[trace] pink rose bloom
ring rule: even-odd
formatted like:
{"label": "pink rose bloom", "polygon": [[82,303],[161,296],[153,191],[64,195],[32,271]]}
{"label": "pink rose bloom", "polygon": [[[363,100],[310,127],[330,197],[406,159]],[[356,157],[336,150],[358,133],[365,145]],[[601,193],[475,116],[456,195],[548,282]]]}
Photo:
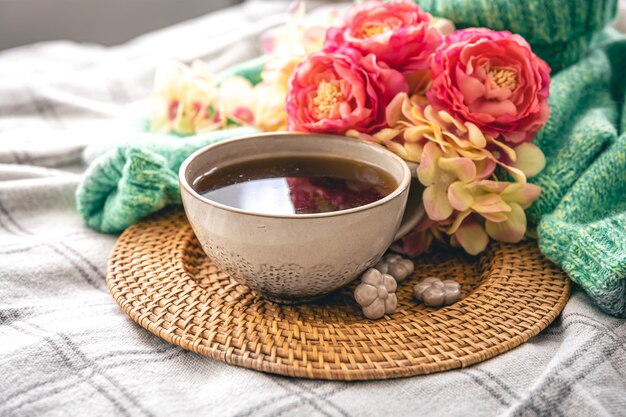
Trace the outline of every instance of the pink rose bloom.
{"label": "pink rose bloom", "polygon": [[329,28],[326,34],[325,51],[336,51],[346,47],[353,48],[365,55],[374,54],[378,60],[384,62],[391,67],[405,73],[428,68],[432,54],[441,43],[441,37],[437,29],[431,26],[431,15],[422,11],[420,7],[410,0],[398,0],[393,2],[371,1],[353,5],[346,14],[344,26],[339,28]]}
{"label": "pink rose bloom", "polygon": [[286,102],[289,130],[341,134],[350,129],[356,129],[362,132],[371,132],[385,126],[385,108],[396,94],[407,91],[407,84],[402,74],[377,61],[374,55],[363,56],[352,51],[351,56],[333,53],[315,53],[297,66],[290,78]]}
{"label": "pink rose bloom", "polygon": [[498,32],[481,28],[461,30],[445,37],[442,45],[436,52],[431,67],[433,82],[427,96],[432,105],[439,110],[446,110],[458,119],[474,123],[486,134],[512,144],[532,141],[536,133],[543,127],[549,116],[549,106],[547,100],[549,95],[550,75],[550,67],[532,52],[528,43],[520,36],[506,31]]}

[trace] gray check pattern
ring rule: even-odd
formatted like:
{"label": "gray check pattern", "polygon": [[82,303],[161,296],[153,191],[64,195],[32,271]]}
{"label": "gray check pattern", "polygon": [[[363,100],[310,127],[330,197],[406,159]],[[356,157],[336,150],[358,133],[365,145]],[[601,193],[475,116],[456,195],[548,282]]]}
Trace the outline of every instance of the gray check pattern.
{"label": "gray check pattern", "polygon": [[144,112],[145,97],[149,94],[155,65],[166,57],[207,59],[217,70],[258,54],[258,34],[281,20],[275,15],[284,9],[284,3],[252,2],[145,36],[123,46],[111,48],[58,42],[30,46],[0,53],[0,416],[152,416],[195,415],[245,417],[252,416],[478,416],[626,416],[626,321],[605,316],[576,288],[562,316],[544,332],[515,350],[470,368],[427,376],[375,382],[345,383],[293,379],[265,374],[219,363],[170,345],[139,327],[119,309],[105,288],[105,263],[116,237],[99,234],[85,227],[74,211],[74,193],[84,167],[82,155],[88,145],[92,155],[122,135],[127,139],[135,116]]}

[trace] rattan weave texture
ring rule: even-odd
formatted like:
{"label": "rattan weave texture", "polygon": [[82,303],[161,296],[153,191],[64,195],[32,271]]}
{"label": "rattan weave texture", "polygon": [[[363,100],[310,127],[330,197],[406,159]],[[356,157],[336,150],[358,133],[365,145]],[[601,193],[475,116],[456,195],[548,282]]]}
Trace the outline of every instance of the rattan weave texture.
{"label": "rattan weave texture", "polygon": [[[398,286],[398,308],[396,313],[376,322],[364,319],[352,297],[353,284],[311,304],[297,305],[281,305],[262,299],[246,287],[235,282],[213,265],[201,249],[182,211],[165,213],[132,226],[121,235],[109,258],[107,274],[108,287],[117,303],[137,323],[168,342],[221,361],[261,371],[299,377],[344,380],[369,380],[426,374],[470,365],[493,357],[516,347],[538,333],[553,321],[564,307],[569,295],[569,282],[565,274],[541,255],[535,244],[493,244],[484,256],[474,258],[456,253],[439,253],[418,258],[415,274]],[[417,304],[412,297],[412,285],[430,275],[455,279],[461,283],[463,299],[451,306],[435,310]]]}

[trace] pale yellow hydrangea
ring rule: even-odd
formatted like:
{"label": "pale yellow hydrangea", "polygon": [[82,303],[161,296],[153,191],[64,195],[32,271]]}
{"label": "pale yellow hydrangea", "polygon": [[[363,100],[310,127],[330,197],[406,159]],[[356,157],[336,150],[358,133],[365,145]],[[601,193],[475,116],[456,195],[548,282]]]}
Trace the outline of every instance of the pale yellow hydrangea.
{"label": "pale yellow hydrangea", "polygon": [[[370,135],[348,130],[347,135],[378,143],[385,146],[406,160],[419,163],[417,174],[419,180],[425,188],[423,196],[424,208],[431,222],[429,234],[424,227],[413,239],[421,249],[432,240],[430,236],[441,236],[442,232],[449,236],[451,244],[462,246],[468,253],[475,254],[482,252],[486,247],[490,238],[507,242],[520,242],[526,230],[525,210],[539,197],[540,187],[527,183],[527,179],[539,173],[545,165],[545,159],[541,150],[531,143],[524,143],[513,148],[485,134],[474,124],[457,120],[445,111],[436,111],[424,96],[400,94],[388,105],[386,116],[388,127]],[[497,180],[494,169],[499,166],[511,176],[512,182]]]}

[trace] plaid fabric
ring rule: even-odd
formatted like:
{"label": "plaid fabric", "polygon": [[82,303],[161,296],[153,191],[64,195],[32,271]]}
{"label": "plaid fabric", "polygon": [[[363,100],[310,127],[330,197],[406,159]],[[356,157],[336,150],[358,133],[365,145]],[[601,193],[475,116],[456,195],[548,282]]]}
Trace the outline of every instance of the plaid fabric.
{"label": "plaid fabric", "polygon": [[626,321],[603,315],[577,287],[562,316],[546,330],[523,346],[477,366],[428,376],[376,382],[346,383],[302,380],[269,375],[216,362],[168,344],[139,327],[119,309],[107,291],[104,280],[106,258],[116,238],[86,229],[74,211],[74,192],[83,168],[81,153],[85,145],[119,140],[143,111],[142,101],[150,92],[154,66],[166,57],[207,59],[218,69],[257,55],[258,33],[281,20],[274,15],[285,7],[281,3],[246,4],[137,39],[124,46],[109,48],[60,42],[31,46],[0,54],[0,376],[0,416],[66,416],[81,415],[163,416],[189,414],[224,416],[312,416],[495,415],[562,416],[626,415]]}

